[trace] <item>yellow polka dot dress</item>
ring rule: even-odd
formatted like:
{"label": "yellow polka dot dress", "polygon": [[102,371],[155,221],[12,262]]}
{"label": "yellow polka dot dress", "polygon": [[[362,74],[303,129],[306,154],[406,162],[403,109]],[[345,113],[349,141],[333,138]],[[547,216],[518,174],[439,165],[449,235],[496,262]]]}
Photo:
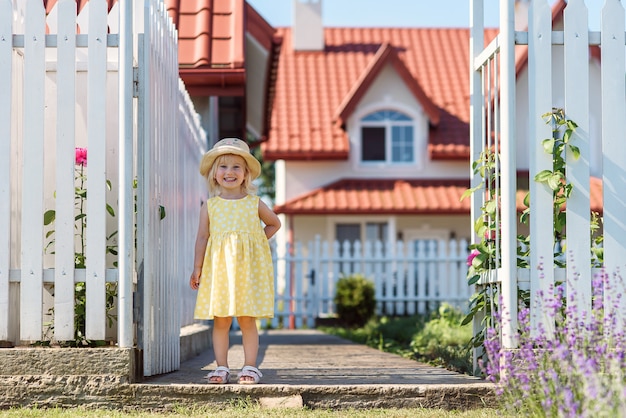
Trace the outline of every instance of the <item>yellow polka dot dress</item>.
{"label": "yellow polka dot dress", "polygon": [[230,200],[215,196],[207,201],[209,218],[210,232],[204,260],[194,317],[198,319],[212,319],[216,317],[231,317],[248,316],[262,318],[272,318],[274,314],[274,279],[272,259],[269,245],[258,214],[259,196],[248,195],[242,199]]}

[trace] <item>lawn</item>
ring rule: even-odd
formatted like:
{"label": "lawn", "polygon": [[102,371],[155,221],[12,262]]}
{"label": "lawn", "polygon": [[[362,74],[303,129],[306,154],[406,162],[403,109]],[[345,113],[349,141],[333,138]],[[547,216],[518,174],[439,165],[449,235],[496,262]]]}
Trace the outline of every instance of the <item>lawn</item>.
{"label": "lawn", "polygon": [[317,410],[289,408],[263,409],[254,405],[234,405],[226,409],[204,408],[176,408],[170,412],[132,411],[118,411],[112,410],[75,408],[71,409],[28,409],[24,408],[5,410],[0,410],[0,418],[112,418],[149,418],[172,417],[198,418],[203,417],[238,418],[242,416],[257,418],[274,418],[283,417],[306,418],[318,417],[323,418],[376,418],[380,417],[391,418],[477,418],[508,417],[500,411],[492,409],[480,409],[468,411],[447,411],[439,409],[380,409],[358,410],[353,409],[341,410]]}

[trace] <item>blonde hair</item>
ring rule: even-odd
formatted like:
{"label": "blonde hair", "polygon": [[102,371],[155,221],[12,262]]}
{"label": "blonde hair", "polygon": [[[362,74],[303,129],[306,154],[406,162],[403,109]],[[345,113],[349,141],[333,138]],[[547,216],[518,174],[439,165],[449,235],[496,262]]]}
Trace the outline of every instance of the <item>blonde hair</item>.
{"label": "blonde hair", "polygon": [[243,160],[246,172],[244,180],[241,185],[241,191],[247,194],[254,195],[256,194],[258,188],[253,182],[250,170],[244,158],[235,154],[223,154],[216,158],[208,172],[206,178],[208,189],[210,197],[219,196],[222,191],[220,186],[215,179],[217,168],[229,158],[237,157]]}

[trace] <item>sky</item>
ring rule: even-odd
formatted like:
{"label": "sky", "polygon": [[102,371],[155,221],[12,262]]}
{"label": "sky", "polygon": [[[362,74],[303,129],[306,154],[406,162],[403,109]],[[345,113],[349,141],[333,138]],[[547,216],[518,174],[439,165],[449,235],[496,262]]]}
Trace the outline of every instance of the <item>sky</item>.
{"label": "sky", "polygon": [[[347,27],[361,26],[406,27],[469,27],[469,16],[470,0],[322,0],[322,20],[324,25],[330,27],[342,26]],[[274,27],[291,26],[292,16],[292,2],[297,0],[246,0],[253,7]],[[498,27],[499,11],[499,0],[484,0],[485,18],[485,27]],[[583,0],[589,9],[590,30],[599,30],[600,14],[602,6],[606,0]],[[556,0],[547,0],[550,4],[554,4]]]}

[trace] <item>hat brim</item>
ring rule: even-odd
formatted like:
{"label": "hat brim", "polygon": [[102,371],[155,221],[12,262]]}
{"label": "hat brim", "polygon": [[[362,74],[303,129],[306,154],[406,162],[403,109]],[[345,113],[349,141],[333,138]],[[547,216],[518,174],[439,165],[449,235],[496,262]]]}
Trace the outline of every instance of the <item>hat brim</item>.
{"label": "hat brim", "polygon": [[229,154],[240,156],[246,161],[252,179],[256,179],[261,173],[261,163],[249,152],[244,151],[237,147],[227,145],[223,145],[216,149],[212,149],[205,154],[202,159],[200,165],[200,173],[203,177],[207,176],[214,162],[219,156]]}

